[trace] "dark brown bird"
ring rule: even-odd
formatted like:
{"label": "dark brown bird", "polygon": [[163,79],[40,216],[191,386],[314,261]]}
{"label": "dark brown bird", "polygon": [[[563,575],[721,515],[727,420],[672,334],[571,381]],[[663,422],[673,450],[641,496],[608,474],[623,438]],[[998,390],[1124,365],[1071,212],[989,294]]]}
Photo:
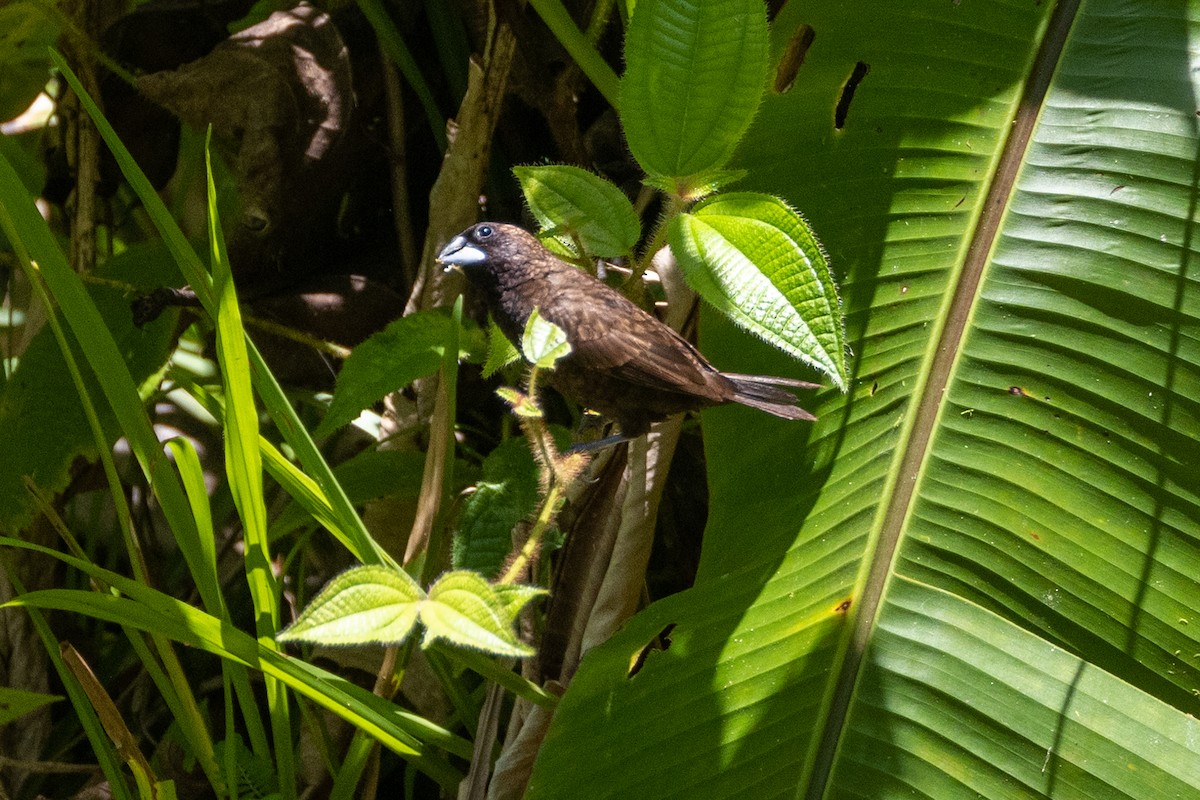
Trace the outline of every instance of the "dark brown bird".
{"label": "dark brown bird", "polygon": [[563,330],[573,350],[558,362],[548,381],[563,394],[617,422],[624,439],[638,436],[648,431],[650,423],[683,412],[735,402],[787,419],[815,419],[798,405],[798,398],[784,388],[815,388],[817,384],[785,378],[723,373],[714,368],[692,344],[614,289],[556,257],[528,232],[512,225],[484,221],[456,236],[437,257],[446,268],[457,267],[483,292],[492,315],[505,335],[519,347],[528,318],[536,306],[540,314]]}

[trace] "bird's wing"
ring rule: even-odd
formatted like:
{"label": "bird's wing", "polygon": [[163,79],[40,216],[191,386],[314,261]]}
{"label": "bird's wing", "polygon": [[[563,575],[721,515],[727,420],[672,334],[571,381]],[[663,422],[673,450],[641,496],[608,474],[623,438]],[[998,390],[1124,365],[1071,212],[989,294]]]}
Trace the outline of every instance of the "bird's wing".
{"label": "bird's wing", "polygon": [[613,290],[600,292],[589,286],[586,298],[572,298],[573,291],[561,286],[554,305],[568,308],[572,317],[572,359],[580,368],[605,373],[630,383],[658,390],[705,396],[716,391],[713,383],[719,373],[705,362],[693,346],[669,328]]}

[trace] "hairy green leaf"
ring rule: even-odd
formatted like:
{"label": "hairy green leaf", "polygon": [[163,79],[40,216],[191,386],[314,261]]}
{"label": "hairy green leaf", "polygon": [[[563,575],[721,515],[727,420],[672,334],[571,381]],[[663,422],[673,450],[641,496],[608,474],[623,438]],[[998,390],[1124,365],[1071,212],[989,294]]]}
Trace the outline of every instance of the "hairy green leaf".
{"label": "hairy green leaf", "polygon": [[420,604],[424,594],[414,580],[402,570],[373,565],[358,567],[344,572],[332,579],[304,610],[294,623],[276,637],[278,641],[306,641],[328,645],[377,644],[394,644],[404,641],[411,633],[417,621]]}
{"label": "hairy green leaf", "polygon": [[513,587],[500,591],[477,573],[459,570],[446,573],[436,580],[421,610],[421,620],[425,627],[424,646],[440,640],[457,646],[499,655],[522,657],[533,655],[533,650],[518,639],[513,631],[516,615],[525,604],[546,592],[535,587]]}
{"label": "hairy green leaf", "polygon": [[482,372],[484,379],[489,378],[501,369],[520,359],[521,355],[514,345],[508,340],[494,320],[489,320],[487,355]]}
{"label": "hairy green leaf", "polygon": [[643,169],[653,178],[673,179],[678,194],[689,196],[692,177],[724,168],[755,115],[767,79],[768,29],[765,8],[761,0],[640,0],[629,26],[625,48],[627,68],[621,84],[621,115],[629,147]]}
{"label": "hairy green leaf", "polygon": [[332,645],[397,644],[411,636],[418,622],[425,627],[423,646],[439,641],[492,654],[518,657],[531,655],[533,651],[518,640],[513,630],[516,615],[527,602],[545,592],[535,587],[494,587],[481,574],[462,570],[445,573],[436,580],[427,595],[405,571],[376,565],[350,569],[330,581],[290,627],[276,636],[279,642],[301,641]]}
{"label": "hairy green leaf", "polygon": [[640,221],[630,201],[618,187],[588,171],[577,167],[564,165],[517,167],[513,169],[532,213],[546,233],[573,247],[577,241],[583,248],[581,255],[600,257],[624,256],[632,251],[640,236]]}
{"label": "hairy green leaf", "polygon": [[785,203],[775,197],[749,192],[721,195],[703,202],[674,220],[670,232],[670,244],[691,286],[707,301],[740,326],[830,376],[837,387],[846,390],[848,383],[845,335],[841,317],[841,304],[825,252],[805,220]]}
{"label": "hairy green leaf", "polygon": [[536,307],[527,321],[522,340],[522,350],[527,360],[539,368],[552,369],[557,360],[569,354],[572,349],[565,332],[561,328],[541,316]]}
{"label": "hairy green leaf", "polygon": [[466,498],[454,540],[453,563],[456,568],[474,570],[493,577],[498,573],[504,559],[513,548],[513,528],[534,511],[538,496],[538,468],[531,454],[528,443],[523,437],[514,437],[505,441],[488,455],[483,464],[483,474],[474,491]]}

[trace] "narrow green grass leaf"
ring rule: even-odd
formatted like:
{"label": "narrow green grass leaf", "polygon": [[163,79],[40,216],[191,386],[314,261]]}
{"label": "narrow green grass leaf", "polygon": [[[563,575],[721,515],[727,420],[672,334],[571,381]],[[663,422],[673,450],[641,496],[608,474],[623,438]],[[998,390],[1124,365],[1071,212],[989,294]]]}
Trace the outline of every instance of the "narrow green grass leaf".
{"label": "narrow green grass leaf", "polygon": [[447,786],[457,773],[452,767],[430,756],[421,757],[425,743],[466,759],[471,755],[470,743],[414,714],[408,712],[375,695],[321,669],[267,647],[231,625],[185,603],[111,571],[45,547],[9,537],[0,537],[0,545],[35,551],[57,559],[119,590],[125,597],[72,590],[50,590],[25,594],[4,605],[66,610],[158,634],[276,677],[307,697],[374,736],[396,753],[409,758],[427,773]]}
{"label": "narrow green grass leaf", "polygon": [[[184,437],[176,437],[166,442],[166,446],[170,450],[184,487],[198,532],[197,546],[205,562],[212,571],[204,577],[215,578],[217,574],[217,559],[210,503],[203,469],[192,441]],[[221,588],[219,584],[209,587],[214,596],[221,597]]]}
{"label": "narrow green grass leaf", "polygon": [[755,193],[733,193],[706,200],[673,221],[668,239],[690,285],[706,300],[741,327],[830,376],[836,386],[844,391],[848,386],[847,349],[840,301],[824,250],[803,218],[778,198]]}
{"label": "narrow green grass leaf", "polygon": [[208,201],[208,226],[215,293],[218,301],[216,319],[217,349],[225,400],[223,420],[226,467],[230,488],[242,522],[246,546],[246,566],[256,610],[256,623],[260,637],[270,637],[277,631],[279,618],[274,575],[271,567],[262,476],[262,462],[258,444],[259,437],[258,418],[251,381],[245,334],[220,226],[210,155],[206,146]]}
{"label": "narrow green grass leaf", "polygon": [[768,29],[765,7],[761,0],[639,0],[628,30],[625,48],[627,69],[621,84],[621,116],[630,150],[641,166],[653,178],[673,179],[679,195],[689,196],[692,177],[723,169],[753,119],[766,84],[768,60]]}
{"label": "narrow green grass leaf", "polygon": [[[415,504],[419,493],[424,455],[416,451],[366,450],[337,466],[333,472],[352,502],[358,504],[389,497]],[[331,526],[339,524],[327,500],[314,481],[285,459],[271,446],[277,465],[267,458],[269,450],[263,446],[264,465],[269,473],[278,480],[295,500],[270,520],[272,540],[310,525],[314,521],[327,528],[350,549],[352,542],[345,533]],[[311,506],[300,492],[313,493]],[[282,467],[285,471],[276,475],[275,466]],[[284,481],[298,481],[295,488]]]}
{"label": "narrow green grass leaf", "polygon": [[629,254],[639,240],[641,231],[640,220],[630,201],[616,185],[584,169],[566,165],[515,167],[513,171],[531,211],[544,231],[571,247],[577,242],[584,249],[578,256],[617,257]]}
{"label": "narrow green grass leaf", "polygon": [[[132,800],[132,796],[123,778],[123,761],[117,754],[111,739],[106,734],[95,710],[78,680],[64,662],[61,653],[59,642],[39,608],[29,607],[28,611],[32,624],[71,703],[79,723],[95,756],[99,767],[112,788],[114,800]],[[4,569],[16,595],[20,597],[27,594],[25,587],[6,559],[0,559],[0,564]]]}
{"label": "narrow green grass leaf", "polygon": [[536,11],[577,64],[609,104],[617,109],[619,97],[619,85],[618,78],[605,60],[584,34],[577,26],[561,0],[531,0],[530,4]]}
{"label": "narrow green grass leaf", "polygon": [[[185,488],[199,532],[197,544],[207,563],[211,565],[213,577],[217,574],[215,539],[211,518],[211,509],[204,477],[204,473],[194,446],[189,439],[178,437],[166,443],[171,452]],[[269,752],[264,728],[250,684],[247,668],[229,662],[223,662],[224,690],[236,692],[249,736],[256,753],[265,754]],[[220,586],[215,586],[211,588],[215,595],[223,600]],[[227,618],[228,612],[223,609],[220,616]]]}
{"label": "narrow green grass leaf", "polygon": [[35,263],[103,391],[139,465],[150,483],[190,570],[194,575],[206,608],[221,609],[221,600],[211,589],[217,582],[215,576],[208,574],[204,557],[197,545],[196,524],[177,475],[166,458],[143,405],[137,386],[116,343],[78,277],[70,267],[52,234],[7,161],[0,159],[0,224],[22,258]]}
{"label": "narrow green grass leaf", "polygon": [[0,725],[5,725],[35,710],[51,703],[63,700],[62,696],[29,691],[15,688],[0,686]]}
{"label": "narrow green grass leaf", "polygon": [[[285,395],[252,342],[247,340],[246,346],[255,387],[274,422],[286,441],[296,453],[306,472],[313,477],[328,499],[342,529],[352,538],[351,552],[362,561],[370,563],[394,563],[393,559],[371,537]],[[201,304],[211,316],[215,316],[215,301],[211,277],[158,195],[61,56],[51,51],[52,60],[71,86],[112,152],[125,177],[143,205]],[[184,506],[182,489],[172,489],[169,485],[159,497],[165,511]],[[190,566],[192,559],[187,546],[181,543]],[[129,428],[122,423],[122,429],[128,432]]]}
{"label": "narrow green grass leaf", "polygon": [[[255,612],[256,633],[266,647],[275,647],[273,637],[280,627],[279,592],[271,558],[259,441],[258,411],[255,404],[245,332],[220,224],[211,158],[211,127],[205,149],[209,241],[215,294],[217,298],[216,341],[225,400],[224,428],[225,460],[230,489],[242,523],[245,546],[245,565]],[[281,797],[288,800],[296,796],[296,770],[290,719],[289,700],[285,684],[267,674],[265,683]]]}
{"label": "narrow green grass leaf", "polygon": [[549,693],[536,684],[523,677],[502,661],[498,662],[493,656],[473,650],[453,647],[440,643],[435,643],[428,649],[432,652],[454,660],[470,669],[479,675],[501,686],[514,694],[535,704],[550,708],[556,707],[559,698]]}
{"label": "narrow green grass leaf", "polygon": [[[286,521],[295,526],[297,517],[302,514],[313,519],[324,527],[352,553],[358,555],[359,539],[354,531],[344,525],[345,516],[336,512],[329,497],[317,482],[284,457],[276,446],[260,435],[258,441],[263,466],[267,473],[282,486],[297,504],[284,512],[292,519]],[[198,384],[184,383],[181,387],[216,420],[222,420],[225,414],[223,402]],[[271,524],[271,539],[293,528],[285,527],[284,531],[278,530],[280,519]],[[355,514],[354,520],[361,524]]]}
{"label": "narrow green grass leaf", "polygon": [[431,133],[441,152],[447,150],[446,122],[440,111],[431,90],[418,65],[381,0],[358,0],[358,6],[374,30],[381,48],[400,70],[409,86],[417,95],[429,125]]}
{"label": "narrow green grass leaf", "polygon": [[296,454],[305,472],[318,486],[332,513],[336,525],[329,530],[340,532],[339,538],[356,558],[365,563],[396,565],[395,561],[369,533],[360,517],[275,378],[270,372],[253,342],[246,340],[255,388],[284,439]]}
{"label": "narrow green grass leaf", "polygon": [[426,749],[419,736],[437,740],[429,742],[460,756],[470,757],[470,744],[452,735],[333,674],[263,646],[253,638],[186,604],[176,601],[164,612],[127,598],[74,590],[42,590],[28,593],[4,605],[67,611],[170,636],[183,643],[261,671],[373,736],[395,753],[412,761],[438,781],[454,782],[462,777],[449,764],[423,755]]}

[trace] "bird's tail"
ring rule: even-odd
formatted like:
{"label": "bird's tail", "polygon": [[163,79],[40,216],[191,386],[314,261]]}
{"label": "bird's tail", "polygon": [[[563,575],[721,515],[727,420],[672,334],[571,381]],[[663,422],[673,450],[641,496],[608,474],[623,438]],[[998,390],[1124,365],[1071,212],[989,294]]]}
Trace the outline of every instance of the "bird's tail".
{"label": "bird's tail", "polygon": [[816,420],[815,416],[798,405],[800,401],[789,389],[805,389],[818,388],[819,384],[787,378],[729,373],[722,374],[734,384],[735,392],[733,400],[741,404],[782,418],[794,420]]}

